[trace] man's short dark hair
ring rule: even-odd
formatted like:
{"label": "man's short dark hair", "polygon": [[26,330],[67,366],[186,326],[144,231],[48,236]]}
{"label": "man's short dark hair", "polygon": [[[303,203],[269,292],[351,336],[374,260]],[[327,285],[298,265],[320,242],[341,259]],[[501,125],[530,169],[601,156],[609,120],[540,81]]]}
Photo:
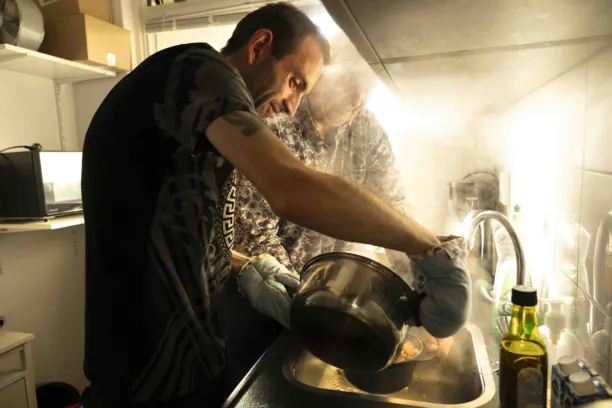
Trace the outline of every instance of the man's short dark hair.
{"label": "man's short dark hair", "polygon": [[303,39],[312,35],[321,49],[324,59],[324,63],[328,65],[330,58],[330,45],[319,29],[304,13],[294,6],[285,2],[279,2],[266,5],[246,15],[237,25],[231,37],[221,52],[225,55],[231,55],[247,44],[255,33],[261,29],[268,29],[273,33],[272,52],[275,58],[280,59],[294,51],[299,45]]}

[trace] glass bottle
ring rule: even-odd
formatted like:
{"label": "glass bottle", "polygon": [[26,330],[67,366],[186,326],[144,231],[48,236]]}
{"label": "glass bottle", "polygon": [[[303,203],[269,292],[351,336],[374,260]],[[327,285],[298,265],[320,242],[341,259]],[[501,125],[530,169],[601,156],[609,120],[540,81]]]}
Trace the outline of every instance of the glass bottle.
{"label": "glass bottle", "polygon": [[546,407],[547,367],[547,353],[545,345],[538,331],[538,323],[536,311],[537,299],[537,292],[535,288],[519,285],[512,288],[512,313],[508,331],[502,336],[500,351],[500,408],[529,408]]}

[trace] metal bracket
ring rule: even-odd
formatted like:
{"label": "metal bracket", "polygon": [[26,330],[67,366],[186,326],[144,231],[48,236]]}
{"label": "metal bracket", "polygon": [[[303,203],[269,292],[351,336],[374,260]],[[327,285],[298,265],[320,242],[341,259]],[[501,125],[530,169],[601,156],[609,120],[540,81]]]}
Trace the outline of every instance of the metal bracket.
{"label": "metal bracket", "polygon": [[53,80],[54,85],[55,95],[56,109],[58,121],[59,129],[60,142],[61,150],[64,151],[66,150],[65,132],[64,130],[63,115],[61,105],[61,83],[57,80]]}

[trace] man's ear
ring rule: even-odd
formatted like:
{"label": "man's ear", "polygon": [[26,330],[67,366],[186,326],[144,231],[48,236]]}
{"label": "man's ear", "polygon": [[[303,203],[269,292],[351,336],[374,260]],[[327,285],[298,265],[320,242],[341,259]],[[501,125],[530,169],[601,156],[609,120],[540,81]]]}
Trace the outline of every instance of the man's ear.
{"label": "man's ear", "polygon": [[249,47],[248,60],[249,64],[255,64],[259,60],[268,56],[271,52],[272,43],[273,39],[273,33],[268,29],[260,29],[252,36],[249,43]]}

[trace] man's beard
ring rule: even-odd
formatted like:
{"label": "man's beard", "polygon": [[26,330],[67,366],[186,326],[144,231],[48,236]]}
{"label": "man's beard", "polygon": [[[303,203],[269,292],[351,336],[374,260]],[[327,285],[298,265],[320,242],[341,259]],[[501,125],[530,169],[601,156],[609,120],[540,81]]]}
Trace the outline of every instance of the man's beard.
{"label": "man's beard", "polygon": [[273,91],[269,91],[260,96],[255,98],[254,102],[256,110],[260,117],[264,118],[268,116],[269,106],[273,99],[273,95],[274,95]]}
{"label": "man's beard", "polygon": [[265,117],[267,113],[268,115],[270,103],[279,104],[274,100],[278,93],[276,87],[272,84],[273,85],[263,86],[253,95],[254,104],[257,111],[260,116]]}
{"label": "man's beard", "polygon": [[265,117],[269,110],[269,104],[273,101],[275,96],[277,93],[277,88],[275,82],[273,61],[271,58],[265,65],[265,67],[260,67],[259,72],[262,72],[262,75],[254,81],[253,91],[252,95],[255,107],[258,113],[261,117]]}

